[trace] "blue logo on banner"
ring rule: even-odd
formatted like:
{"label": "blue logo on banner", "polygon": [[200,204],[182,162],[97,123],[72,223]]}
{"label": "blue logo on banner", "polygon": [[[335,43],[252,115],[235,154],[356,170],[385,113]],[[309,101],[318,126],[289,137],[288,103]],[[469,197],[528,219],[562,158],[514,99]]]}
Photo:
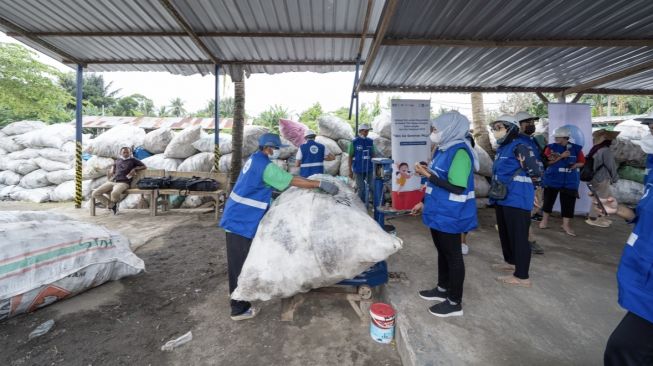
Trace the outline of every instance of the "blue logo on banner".
{"label": "blue logo on banner", "polygon": [[426,141],[407,141],[405,142],[400,142],[400,146],[411,146],[422,145],[426,145]]}

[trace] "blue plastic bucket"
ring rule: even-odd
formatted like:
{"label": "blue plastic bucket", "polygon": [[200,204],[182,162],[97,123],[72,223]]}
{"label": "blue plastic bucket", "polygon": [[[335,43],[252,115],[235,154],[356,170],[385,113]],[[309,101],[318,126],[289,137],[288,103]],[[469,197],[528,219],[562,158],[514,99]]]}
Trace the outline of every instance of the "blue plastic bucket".
{"label": "blue plastic bucket", "polygon": [[373,303],[370,308],[371,323],[370,324],[370,334],[373,340],[379,343],[386,344],[391,343],[394,337],[395,327],[396,312],[390,305],[383,303]]}

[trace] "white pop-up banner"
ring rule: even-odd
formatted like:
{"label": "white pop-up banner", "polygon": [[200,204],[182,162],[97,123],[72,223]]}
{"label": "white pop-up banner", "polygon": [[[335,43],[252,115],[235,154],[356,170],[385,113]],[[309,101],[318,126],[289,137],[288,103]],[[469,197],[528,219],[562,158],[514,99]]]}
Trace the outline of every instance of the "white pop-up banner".
{"label": "white pop-up banner", "polygon": [[[548,103],[549,125],[549,134],[548,139],[549,143],[554,143],[553,133],[556,128],[563,126],[569,127],[571,131],[571,135],[570,142],[583,146],[583,153],[587,156],[592,146],[592,133],[591,106],[588,104],[566,103]],[[575,214],[586,214],[588,213],[592,203],[588,193],[588,188],[585,182],[581,182],[578,190],[580,198],[576,201],[575,210]],[[560,211],[559,197],[554,205],[554,211]]]}
{"label": "white pop-up banner", "polygon": [[415,173],[414,165],[422,161],[429,162],[431,141],[430,137],[430,100],[414,100],[392,99],[391,104],[392,157],[394,161],[392,181],[392,196],[393,208],[400,210],[409,209],[422,200],[423,194],[421,187],[421,177]]}

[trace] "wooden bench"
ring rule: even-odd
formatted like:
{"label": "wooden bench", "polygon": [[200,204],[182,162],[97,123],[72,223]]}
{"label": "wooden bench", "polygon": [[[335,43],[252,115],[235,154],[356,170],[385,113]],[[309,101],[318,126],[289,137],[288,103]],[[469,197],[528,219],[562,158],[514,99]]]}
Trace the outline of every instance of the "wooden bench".
{"label": "wooden bench", "polygon": [[[220,173],[194,172],[181,172],[149,169],[137,171],[136,177],[132,180],[131,187],[125,191],[125,194],[140,194],[143,196],[149,196],[150,208],[150,216],[156,216],[158,212],[159,198],[162,198],[161,202],[164,211],[169,211],[168,198],[169,195],[178,195],[187,196],[191,195],[212,197],[214,200],[214,213],[216,222],[219,216],[219,211],[226,201],[226,194],[224,189],[219,189],[216,191],[191,191],[172,189],[139,189],[137,185],[138,181],[144,177],[158,177],[171,176],[172,178],[179,177],[194,177],[215,179],[221,187],[226,187],[227,179],[226,174]],[[90,204],[90,212],[91,216],[96,216],[96,200],[91,195]]]}

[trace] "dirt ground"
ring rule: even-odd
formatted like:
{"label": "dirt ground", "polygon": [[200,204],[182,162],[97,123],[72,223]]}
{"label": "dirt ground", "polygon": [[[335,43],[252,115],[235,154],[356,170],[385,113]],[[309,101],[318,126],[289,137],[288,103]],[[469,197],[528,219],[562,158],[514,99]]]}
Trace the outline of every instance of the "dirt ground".
{"label": "dirt ground", "polygon": [[[346,301],[309,299],[299,309],[292,323],[280,322],[280,300],[261,303],[262,313],[257,319],[236,323],[229,319],[224,234],[215,224],[209,211],[175,210],[152,219],[145,210],[128,210],[114,217],[101,209],[97,217],[89,217],[86,210],[75,210],[71,204],[37,204],[10,202],[0,202],[0,210],[52,210],[82,220],[107,226],[129,237],[136,254],[145,261],[146,273],[103,285],[30,314],[17,316],[0,324],[0,365],[316,365],[401,365],[395,345],[380,345],[371,340],[367,323],[362,323]],[[170,352],[160,351],[165,342],[192,330],[194,340]],[[55,319],[55,326],[44,336],[28,341],[28,335],[36,326],[50,319]]]}

